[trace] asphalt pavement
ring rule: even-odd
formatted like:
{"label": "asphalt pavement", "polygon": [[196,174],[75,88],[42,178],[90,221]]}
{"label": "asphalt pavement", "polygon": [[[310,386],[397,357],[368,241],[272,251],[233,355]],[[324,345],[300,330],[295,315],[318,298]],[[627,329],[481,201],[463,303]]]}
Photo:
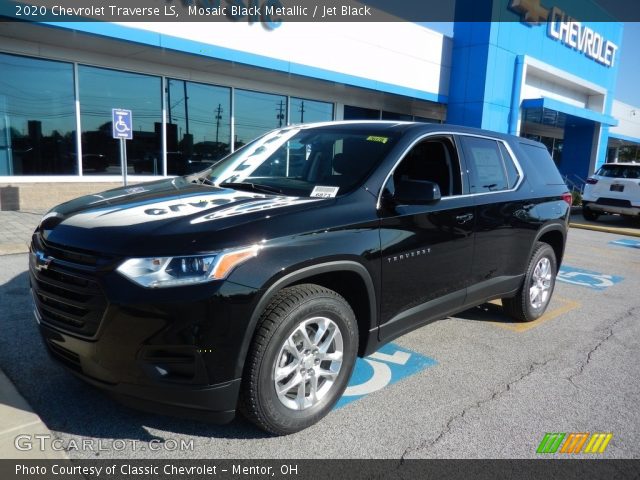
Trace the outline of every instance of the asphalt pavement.
{"label": "asphalt pavement", "polygon": [[[79,380],[49,359],[39,338],[28,295],[27,254],[0,255],[0,321],[3,333],[0,337],[0,366],[51,431],[51,438],[73,458],[533,458],[545,432],[609,432],[613,436],[602,456],[609,458],[640,458],[640,340],[640,297],[636,294],[640,278],[640,251],[637,238],[571,228],[562,274],[546,316],[531,324],[515,324],[502,314],[499,304],[488,304],[437,322],[397,339],[382,356],[360,363],[363,376],[352,392],[367,385],[372,393],[355,397],[316,425],[300,433],[280,438],[267,436],[242,419],[220,426],[142,413],[127,408]],[[396,377],[375,387],[374,376],[367,380],[367,368],[388,364]],[[51,441],[42,456],[51,453]],[[582,453],[576,457],[594,456]]]}

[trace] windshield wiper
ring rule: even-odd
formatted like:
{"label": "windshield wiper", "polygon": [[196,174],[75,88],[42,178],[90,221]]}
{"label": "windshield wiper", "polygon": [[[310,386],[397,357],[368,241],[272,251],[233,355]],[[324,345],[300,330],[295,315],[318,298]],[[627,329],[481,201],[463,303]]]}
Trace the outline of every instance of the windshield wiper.
{"label": "windshield wiper", "polygon": [[205,175],[206,176],[196,177],[195,179],[191,180],[192,183],[207,184],[205,185],[215,186],[215,183]]}
{"label": "windshield wiper", "polygon": [[258,192],[267,193],[273,193],[282,194],[282,190],[268,185],[259,184],[248,182],[224,182],[217,185],[223,187],[228,187],[236,189],[247,189]]}

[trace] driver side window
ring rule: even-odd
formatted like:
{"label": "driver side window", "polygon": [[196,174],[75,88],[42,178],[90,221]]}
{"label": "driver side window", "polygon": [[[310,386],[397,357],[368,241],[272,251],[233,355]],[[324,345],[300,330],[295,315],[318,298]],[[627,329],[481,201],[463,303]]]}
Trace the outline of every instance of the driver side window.
{"label": "driver side window", "polygon": [[387,188],[393,194],[399,181],[404,180],[411,180],[430,181],[435,183],[439,186],[442,197],[462,194],[462,185],[459,161],[453,141],[449,137],[431,138],[421,141],[411,149],[397,167]]}

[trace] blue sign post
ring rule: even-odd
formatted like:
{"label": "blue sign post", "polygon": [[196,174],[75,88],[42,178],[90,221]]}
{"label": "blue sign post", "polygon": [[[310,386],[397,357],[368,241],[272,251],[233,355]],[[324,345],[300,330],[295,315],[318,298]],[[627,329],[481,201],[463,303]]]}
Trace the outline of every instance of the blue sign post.
{"label": "blue sign post", "polygon": [[112,138],[120,140],[120,147],[121,163],[123,178],[123,182],[124,186],[127,186],[127,163],[126,146],[125,141],[133,139],[132,120],[132,112],[129,110],[114,108],[112,111]]}

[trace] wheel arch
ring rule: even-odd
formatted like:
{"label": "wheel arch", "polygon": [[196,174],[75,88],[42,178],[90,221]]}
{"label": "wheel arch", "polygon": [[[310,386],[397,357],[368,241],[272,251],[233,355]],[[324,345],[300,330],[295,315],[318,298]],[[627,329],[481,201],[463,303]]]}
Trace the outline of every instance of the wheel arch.
{"label": "wheel arch", "polygon": [[545,243],[551,246],[554,251],[556,258],[557,269],[559,270],[563,258],[566,241],[566,229],[561,225],[554,223],[543,226],[543,227],[539,230],[532,248],[532,252],[537,242]]}
{"label": "wheel arch", "polygon": [[251,315],[239,354],[235,374],[236,379],[242,376],[245,362],[258,322],[262,313],[277,293],[284,288],[305,283],[313,283],[333,290],[343,296],[353,309],[357,320],[359,336],[358,354],[362,355],[367,351],[370,342],[377,342],[376,330],[377,324],[377,305],[374,284],[370,274],[364,266],[358,262],[346,260],[341,260],[322,263],[298,269],[278,279],[269,286],[259,299]]}

